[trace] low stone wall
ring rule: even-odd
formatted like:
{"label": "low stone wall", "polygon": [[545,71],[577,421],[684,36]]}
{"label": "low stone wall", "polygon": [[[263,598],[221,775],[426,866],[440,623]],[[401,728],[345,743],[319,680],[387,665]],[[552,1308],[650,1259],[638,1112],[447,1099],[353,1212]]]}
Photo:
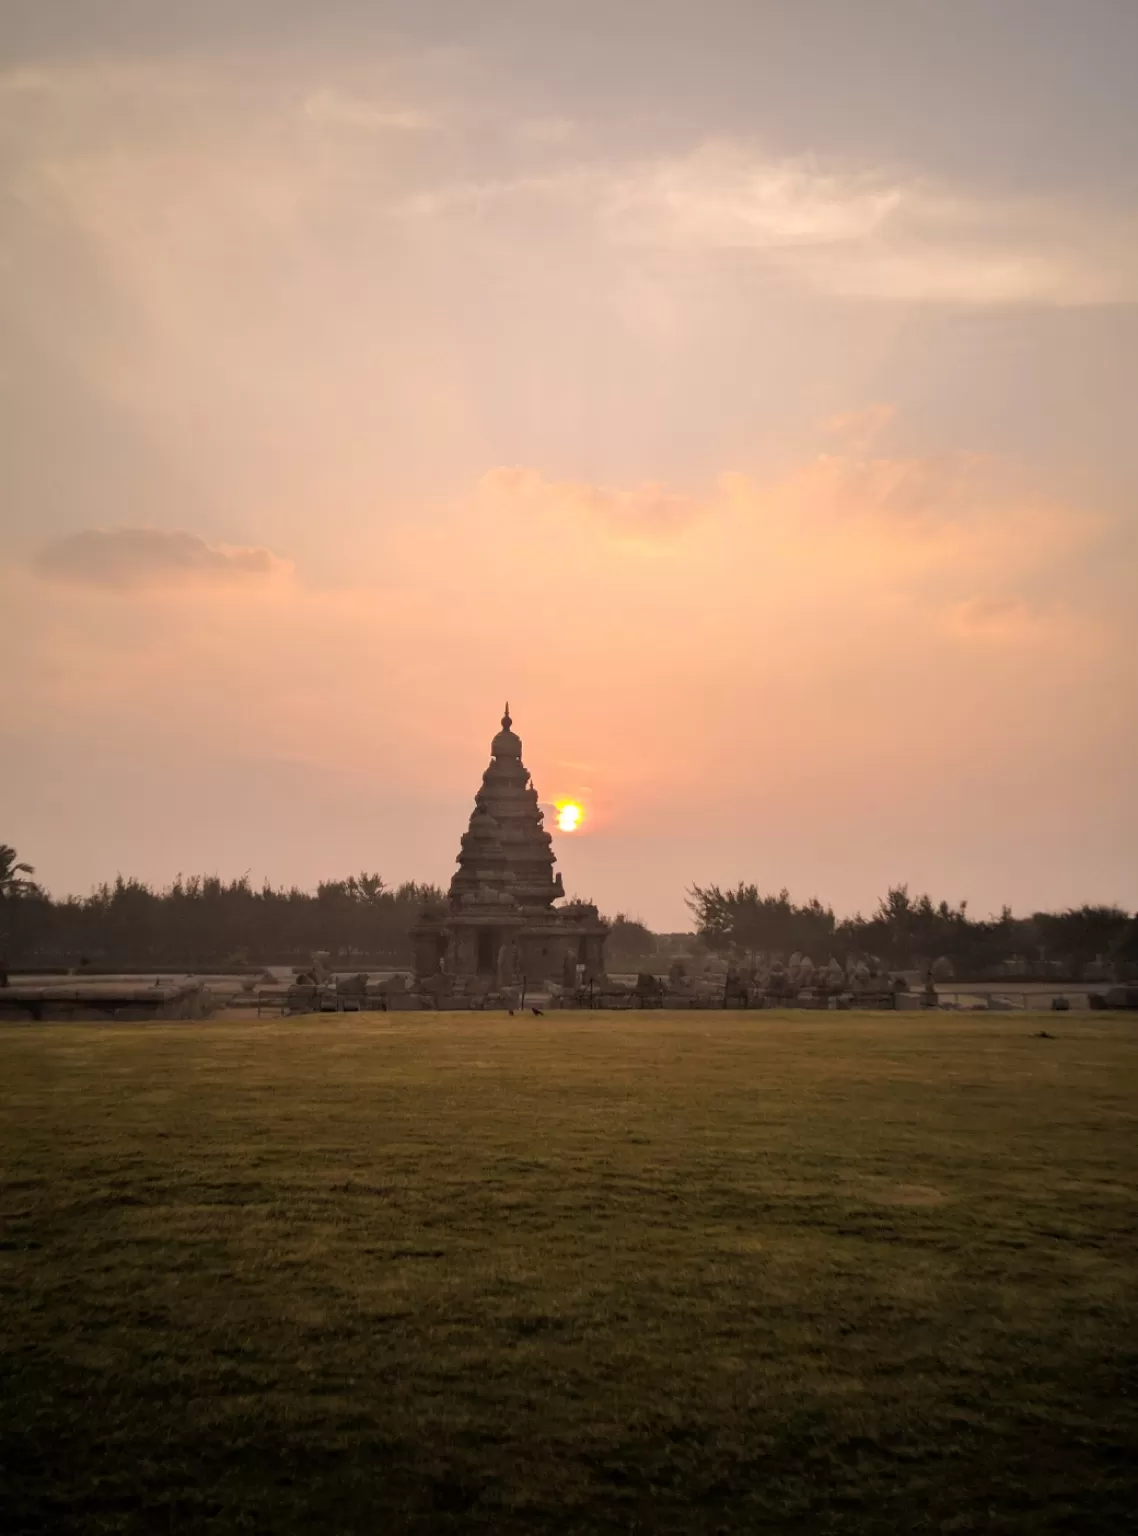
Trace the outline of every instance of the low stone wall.
{"label": "low stone wall", "polygon": [[189,981],[174,985],[125,984],[119,980],[114,982],[91,981],[81,985],[65,984],[29,986],[18,984],[0,988],[0,1017],[35,1022],[66,1020],[186,1020],[200,1018],[208,1011],[212,999],[199,981]]}

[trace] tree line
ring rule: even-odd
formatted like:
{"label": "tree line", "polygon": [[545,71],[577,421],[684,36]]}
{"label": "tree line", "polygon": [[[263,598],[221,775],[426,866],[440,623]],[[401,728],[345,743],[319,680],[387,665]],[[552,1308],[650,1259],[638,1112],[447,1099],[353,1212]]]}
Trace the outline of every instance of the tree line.
{"label": "tree line", "polygon": [[121,875],[83,897],[51,898],[32,878],[35,870],[17,860],[14,849],[0,844],[0,953],[19,968],[72,968],[87,962],[92,968],[204,969],[249,964],[304,964],[315,951],[327,951],[340,962],[366,961],[403,969],[412,965],[411,930],[425,905],[444,901],[443,892],[433,885],[408,882],[390,888],[378,874],[368,872],[319,883],[315,892],[265,885],[255,888],[246,876],[228,881],[212,876],[179,877],[163,890]]}
{"label": "tree line", "polygon": [[[83,897],[52,898],[34,880],[34,870],[8,845],[0,843],[0,956],[19,968],[71,968],[86,962],[96,968],[202,969],[247,964],[304,964],[315,951],[328,951],[338,963],[409,968],[413,961],[411,931],[424,907],[446,901],[438,886],[409,882],[390,888],[379,874],[366,872],[320,883],[314,892],[201,875],[179,878],[162,890],[121,875]],[[765,894],[753,883],[731,887],[693,885],[686,895],[696,934],[659,936],[623,912],[611,920],[607,952],[609,969],[657,968],[682,947],[740,959],[808,954],[816,963],[872,956],[894,969],[923,969],[941,960],[960,978],[995,974],[1015,959],[1026,972],[1080,977],[1098,962],[1123,976],[1138,966],[1138,917],[1112,905],[1088,905],[1016,918],[1007,907],[999,915],[975,919],[963,901],[955,905],[894,885],[870,915],[840,918],[817,898],[795,903],[786,890]]]}
{"label": "tree line", "polygon": [[1056,912],[1038,911],[1027,917],[1015,917],[1007,906],[996,916],[973,918],[963,900],[956,905],[912,892],[903,884],[891,887],[871,915],[840,918],[817,898],[796,904],[786,890],[763,894],[755,884],[741,883],[733,888],[693,885],[686,896],[700,940],[713,952],[743,957],[807,954],[817,963],[872,955],[894,969],[927,969],[939,961],[959,977],[979,978],[1006,969],[1012,961],[1026,974],[1060,974],[1077,979],[1096,966],[1125,975],[1138,964],[1138,916],[1113,905],[1085,905]]}

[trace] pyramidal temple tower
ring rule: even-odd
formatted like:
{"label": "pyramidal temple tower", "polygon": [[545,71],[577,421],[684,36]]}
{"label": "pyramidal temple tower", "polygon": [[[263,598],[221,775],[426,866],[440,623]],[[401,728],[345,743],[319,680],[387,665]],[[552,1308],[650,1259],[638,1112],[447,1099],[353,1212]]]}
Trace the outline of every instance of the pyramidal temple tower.
{"label": "pyramidal temple tower", "polygon": [[603,946],[607,931],[595,907],[581,902],[562,905],[564,890],[536,791],[522,758],[522,742],[515,732],[507,704],[460,848],[444,914],[425,912],[415,931],[416,971],[419,978],[435,975],[484,979],[499,987],[525,984],[536,991],[549,979],[562,983],[572,975],[596,982],[604,977]]}

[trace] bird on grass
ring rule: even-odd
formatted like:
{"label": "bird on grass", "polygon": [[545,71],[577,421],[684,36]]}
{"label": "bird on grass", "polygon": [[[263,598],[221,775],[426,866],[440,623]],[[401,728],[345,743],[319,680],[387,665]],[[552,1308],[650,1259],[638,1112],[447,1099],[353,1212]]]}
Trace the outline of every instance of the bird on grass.
{"label": "bird on grass", "polygon": [[531,1005],[531,1011],[534,1016],[544,1016],[544,1012],[541,1008]]}
{"label": "bird on grass", "polygon": [[1036,1033],[1035,1038],[1051,1039],[1056,1038],[1044,1029]]}

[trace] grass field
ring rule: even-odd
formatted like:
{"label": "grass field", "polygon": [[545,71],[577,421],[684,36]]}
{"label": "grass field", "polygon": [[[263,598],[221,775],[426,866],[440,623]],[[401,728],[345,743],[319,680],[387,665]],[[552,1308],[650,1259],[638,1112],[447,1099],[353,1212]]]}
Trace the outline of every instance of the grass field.
{"label": "grass field", "polygon": [[5,1536],[26,1532],[772,1531],[1133,1532],[1138,1500],[1138,1023],[1125,1017],[655,1014],[510,1019],[448,1013],[207,1024],[16,1026],[0,1029],[0,1466]]}

